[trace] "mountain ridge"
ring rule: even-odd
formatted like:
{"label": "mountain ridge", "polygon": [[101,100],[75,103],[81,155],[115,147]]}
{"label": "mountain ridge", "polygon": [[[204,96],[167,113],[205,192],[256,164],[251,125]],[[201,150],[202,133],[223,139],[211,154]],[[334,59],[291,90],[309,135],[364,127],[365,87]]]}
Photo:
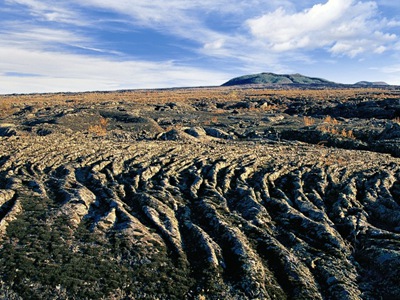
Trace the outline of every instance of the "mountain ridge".
{"label": "mountain ridge", "polygon": [[278,74],[270,72],[263,72],[261,73],[245,75],[233,78],[222,84],[221,86],[253,85],[270,85],[274,86],[279,85],[296,85],[319,86],[327,86],[331,87],[344,86],[369,86],[367,87],[376,86],[390,86],[386,82],[380,81],[359,81],[353,84],[347,84],[339,83],[317,77],[306,76],[298,73],[292,74]]}
{"label": "mountain ridge", "polygon": [[247,84],[268,84],[277,85],[281,84],[285,85],[296,84],[303,84],[310,85],[314,84],[323,85],[335,85],[339,84],[322,78],[305,76],[301,74],[297,73],[293,74],[277,74],[269,72],[262,72],[264,73],[253,74],[236,77],[222,84],[222,86],[244,85]]}
{"label": "mountain ridge", "polygon": [[389,84],[385,82],[381,81],[373,81],[375,82],[367,81],[360,81],[354,84],[354,85],[371,86],[388,86]]}

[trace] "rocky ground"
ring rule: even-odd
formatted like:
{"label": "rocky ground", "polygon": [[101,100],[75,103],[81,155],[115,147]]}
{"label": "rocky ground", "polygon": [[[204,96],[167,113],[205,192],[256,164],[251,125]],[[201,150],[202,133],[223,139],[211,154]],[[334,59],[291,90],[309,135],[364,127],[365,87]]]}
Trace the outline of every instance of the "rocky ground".
{"label": "rocky ground", "polygon": [[383,89],[310,89],[214,88],[72,94],[11,95],[0,98],[0,130],[0,297],[10,299],[400,299],[400,124],[400,91],[393,86]]}

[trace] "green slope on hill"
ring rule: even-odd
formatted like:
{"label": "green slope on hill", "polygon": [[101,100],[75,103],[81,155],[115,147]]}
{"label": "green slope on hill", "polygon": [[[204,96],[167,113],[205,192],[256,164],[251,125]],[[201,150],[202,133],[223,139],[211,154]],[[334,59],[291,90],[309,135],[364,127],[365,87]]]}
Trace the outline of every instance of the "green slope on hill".
{"label": "green slope on hill", "polygon": [[234,78],[223,84],[222,86],[244,85],[247,84],[274,84],[278,85],[283,84],[309,84],[311,85],[315,84],[328,85],[335,85],[336,83],[323,79],[319,78],[312,77],[308,77],[300,74],[291,74],[291,75],[268,73],[261,73],[259,74],[255,74],[242,76]]}

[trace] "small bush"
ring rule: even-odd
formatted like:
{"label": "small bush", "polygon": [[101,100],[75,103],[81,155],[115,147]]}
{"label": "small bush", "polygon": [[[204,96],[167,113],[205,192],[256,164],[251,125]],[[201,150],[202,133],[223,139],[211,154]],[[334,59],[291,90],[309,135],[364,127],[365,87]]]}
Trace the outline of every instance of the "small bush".
{"label": "small bush", "polygon": [[306,117],[306,115],[303,119],[304,123],[306,126],[310,126],[315,124],[315,120],[311,117]]}
{"label": "small bush", "polygon": [[353,133],[353,130],[349,130],[343,129],[341,130],[334,126],[323,126],[319,128],[319,131],[326,133],[327,133],[344,137],[352,139],[355,139],[355,137]]}
{"label": "small bush", "polygon": [[93,125],[89,126],[89,127],[88,131],[98,136],[105,136],[107,133],[107,129],[108,121],[106,118],[102,117],[101,116],[97,124]]}
{"label": "small bush", "polygon": [[325,123],[333,125],[338,125],[340,122],[334,118],[332,118],[332,117],[328,115],[323,121],[323,123]]}
{"label": "small bush", "polygon": [[0,116],[4,116],[13,114],[16,110],[13,106],[11,101],[5,101],[3,98],[0,102]]}

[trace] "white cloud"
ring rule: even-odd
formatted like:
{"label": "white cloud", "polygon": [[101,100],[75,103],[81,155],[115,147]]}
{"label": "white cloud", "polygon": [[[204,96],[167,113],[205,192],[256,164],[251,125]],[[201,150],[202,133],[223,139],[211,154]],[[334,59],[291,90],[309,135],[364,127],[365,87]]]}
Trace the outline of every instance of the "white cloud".
{"label": "white cloud", "polygon": [[223,39],[218,39],[209,43],[206,43],[204,46],[205,49],[220,49],[224,46],[225,40]]}
{"label": "white cloud", "polygon": [[354,57],[359,54],[364,52],[365,48],[363,44],[366,44],[359,41],[357,45],[353,42],[344,41],[340,42],[337,42],[331,47],[329,51],[334,54],[339,55],[343,53],[345,53],[350,57]]}
{"label": "white cloud", "polygon": [[[210,11],[228,11],[234,6],[226,0],[214,2],[210,0],[200,1],[173,0],[169,1],[155,0],[150,1],[146,0],[138,0],[133,3],[131,1],[121,0],[108,1],[106,0],[93,0],[81,1],[75,0],[76,4],[90,9],[93,8],[118,13],[121,17],[120,21],[124,22],[129,26],[134,27],[138,26],[148,28],[159,31],[166,35],[171,35],[190,40],[203,44],[222,38],[223,35],[205,25],[203,19],[206,14]],[[226,3],[225,7],[221,2]],[[206,7],[208,3],[211,7]]]}
{"label": "white cloud", "polygon": [[[334,55],[346,55],[353,57],[364,52],[381,53],[382,49],[389,50],[390,46],[386,38],[382,39],[374,32],[381,32],[385,27],[396,26],[397,21],[393,20],[379,19],[377,2],[357,2],[353,0],[330,0],[323,4],[318,4],[299,12],[295,12],[296,5],[304,5],[312,1],[304,1],[296,3],[292,1],[242,0],[238,1],[224,0],[172,0],[168,1],[158,0],[137,0],[134,4],[130,1],[124,0],[88,0],[84,1],[74,0],[69,1],[61,0],[55,3],[48,0],[5,0],[9,3],[18,3],[30,8],[34,15],[45,17],[49,21],[68,22],[72,20],[83,19],[82,13],[86,10],[95,9],[119,14],[122,22],[133,27],[140,26],[157,30],[167,35],[172,35],[197,42],[197,49],[192,45],[192,50],[211,57],[235,57],[239,61],[253,53],[258,56],[259,52],[267,53],[292,51],[298,49],[311,49],[324,48]],[[234,24],[231,31],[220,31],[207,21],[210,16],[219,18],[223,23],[225,19]],[[359,46],[369,39],[371,46]],[[254,15],[264,11],[263,15],[255,18]],[[88,48],[97,48],[87,44],[82,46]],[[85,20],[89,25],[91,20]],[[246,27],[251,32],[246,32]]]}
{"label": "white cloud", "polygon": [[351,1],[343,0],[330,0],[324,5],[318,4],[309,9],[302,12],[293,14],[287,13],[284,9],[280,8],[273,12],[248,21],[249,26],[253,35],[270,40],[275,43],[284,42],[288,40],[293,40],[308,33],[322,30],[330,26],[346,12],[350,6]]}
{"label": "white cloud", "polygon": [[20,5],[25,7],[29,10],[29,14],[33,17],[39,20],[44,21],[56,22],[72,24],[80,26],[88,25],[86,21],[77,11],[70,8],[67,1],[51,1],[29,0],[5,0],[5,3],[9,5]]}
{"label": "white cloud", "polygon": [[248,27],[254,37],[264,42],[267,49],[275,51],[291,51],[297,49],[307,49],[328,48],[330,52],[336,55],[346,55],[353,57],[365,52],[369,51],[377,53],[378,48],[380,52],[390,46],[386,44],[394,40],[396,36],[382,33],[381,30],[390,25],[394,25],[391,20],[380,19],[376,2],[360,2],[345,0],[330,0],[323,4],[317,4],[310,8],[299,12],[291,13],[282,8],[276,10],[256,18],[249,19],[247,22]]}
{"label": "white cloud", "polygon": [[[14,48],[16,51],[21,50],[37,52],[44,51],[66,52],[67,47],[95,53],[105,53],[105,51],[92,46],[93,40],[88,37],[66,29],[56,29],[32,25],[28,26],[14,22],[3,22],[2,24],[4,29],[0,29],[0,49]],[[14,62],[12,53],[8,56],[2,56],[5,57],[2,63]],[[30,63],[26,62],[28,69],[30,65],[38,63],[33,59]]]}
{"label": "white cloud", "polygon": [[[210,49],[209,55],[215,54],[215,47],[222,43],[221,47],[216,47],[226,54],[236,38],[242,40],[246,37],[240,36],[244,21],[252,15],[259,12],[261,7],[266,10],[278,7],[293,7],[292,1],[284,0],[194,0],[190,1],[184,0],[172,0],[168,1],[160,0],[136,0],[134,4],[130,1],[122,0],[88,0],[84,1],[74,0],[74,2],[84,7],[100,9],[107,11],[112,11],[124,16],[123,19],[127,23],[157,30],[167,35],[172,35],[189,40],[197,42],[203,49]],[[230,31],[223,31],[215,28],[216,24],[225,22],[228,20],[232,27]]]}
{"label": "white cloud", "polygon": [[61,29],[54,29],[43,27],[37,27],[35,26],[27,27],[16,24],[13,24],[17,26],[9,25],[7,26],[7,30],[0,30],[0,46],[5,44],[16,43],[20,44],[24,43],[28,46],[32,46],[33,44],[40,45],[54,43],[70,44],[73,43],[85,41],[85,37],[76,34],[70,31]]}
{"label": "white cloud", "polygon": [[393,73],[398,73],[399,76],[400,74],[400,64],[393,64],[395,65],[385,66],[379,69],[381,71],[384,73],[390,74]]}
{"label": "white cloud", "polygon": [[380,76],[384,76],[383,82],[384,81],[390,84],[396,85],[400,85],[400,62],[399,64],[397,60],[397,63],[396,63],[389,65],[372,68],[371,67],[372,72],[380,74],[383,74]]}
{"label": "white cloud", "polygon": [[[399,38],[392,29],[399,26],[399,21],[381,17],[378,2],[351,0],[331,0],[318,4],[314,1],[264,0],[172,0],[168,1],[158,0],[112,0],[58,0],[6,0],[0,12],[9,10],[22,19],[13,21],[0,20],[0,55],[4,58],[0,62],[0,93],[19,91],[66,91],[114,89],[219,84],[233,76],[216,71],[223,64],[238,74],[266,71],[289,73],[300,72],[296,65],[310,65],[331,59],[338,61],[344,56],[362,58],[367,54],[380,55],[394,52],[400,48]],[[171,57],[171,61],[153,62],[132,58],[135,54],[126,49],[124,54],[118,49],[101,49],[111,47],[107,40],[88,35],[100,24],[129,31],[154,30],[167,37],[174,36],[173,43],[191,53],[188,58],[216,62],[207,68],[187,67],[182,66],[187,57]],[[311,56],[309,50],[323,52],[329,57]],[[105,15],[111,17],[114,22],[102,22]],[[14,76],[19,74],[35,74],[39,76]],[[93,54],[85,56],[77,53]],[[100,11],[106,14],[96,15]]]}
{"label": "white cloud", "polygon": [[[57,2],[57,6],[52,5],[53,1],[23,0],[7,0],[8,5],[17,4],[25,6],[33,19],[22,22],[0,21],[0,57],[7,58],[0,61],[0,93],[16,93],[96,90],[108,90],[138,88],[150,88],[180,86],[193,86],[221,84],[231,77],[221,72],[211,71],[204,68],[184,66],[178,62],[170,61],[154,62],[137,59],[122,59],[123,55],[117,51],[106,51],[98,47],[92,37],[83,35],[83,31],[77,31],[75,27],[61,25],[66,22],[70,25],[80,26],[84,23],[72,22],[79,14],[72,11],[65,12],[70,18],[62,18],[58,15],[66,5],[63,1]],[[102,57],[97,56],[81,55],[71,52],[71,47],[103,53]],[[176,22],[179,18],[170,11],[171,27],[173,23],[173,17]],[[121,6],[123,10],[136,5],[126,3],[126,6]],[[35,22],[36,17],[40,22]],[[151,4],[147,6],[154,8]],[[84,25],[89,26],[89,22]],[[47,24],[51,26],[44,27]]]}
{"label": "white cloud", "polygon": [[[193,86],[221,84],[228,79],[229,75],[219,72],[212,72],[205,69],[181,66],[170,61],[157,63],[145,61],[117,61],[105,58],[96,58],[87,56],[53,52],[33,51],[15,48],[0,47],[0,57],[8,57],[7,61],[0,61],[0,69],[3,73],[0,77],[0,94],[30,92],[82,91],[87,90],[109,90],[139,88],[150,88],[180,86]],[[25,76],[18,76],[18,74],[28,74]]]}
{"label": "white cloud", "polygon": [[378,46],[374,51],[374,53],[381,54],[386,51],[386,47],[384,46]]}

